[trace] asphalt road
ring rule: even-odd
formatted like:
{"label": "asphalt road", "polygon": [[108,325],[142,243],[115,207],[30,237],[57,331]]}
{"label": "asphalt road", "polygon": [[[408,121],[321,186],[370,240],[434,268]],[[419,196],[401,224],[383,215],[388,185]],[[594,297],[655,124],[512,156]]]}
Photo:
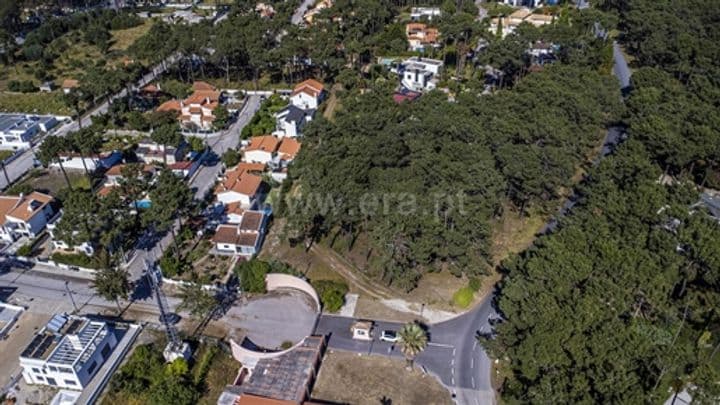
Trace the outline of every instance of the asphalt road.
{"label": "asphalt road", "polygon": [[[38,140],[32,148],[27,150],[10,163],[6,165],[5,169],[8,177],[11,183],[19,179],[33,167],[34,155],[42,140]],[[155,66],[146,74],[136,82],[136,87],[142,87],[154,79],[165,71],[167,66],[173,63],[178,59],[178,55],[172,55],[163,62]],[[109,102],[105,100],[83,116],[81,120],[83,127],[87,126],[91,124],[91,117],[106,113],[109,107]],[[79,129],[78,122],[79,121],[75,120],[51,131],[51,135],[64,136]],[[0,175],[0,189],[4,189],[9,185],[6,179],[4,173]],[[112,97],[113,100],[119,98],[124,97],[128,91],[124,89]]]}
{"label": "asphalt road", "polygon": [[[259,108],[261,100],[259,96],[249,96],[248,100],[239,114],[235,122],[226,130],[216,137],[208,139],[209,144],[218,158],[206,160],[190,181],[190,187],[194,190],[196,199],[202,199],[216,180],[221,168],[219,157],[224,151],[239,144],[240,133],[243,127],[248,124],[252,117]],[[130,274],[132,280],[137,280],[144,274],[146,261],[153,263],[160,258],[165,250],[172,242],[172,234],[168,231],[159,241],[147,248],[137,249],[134,257],[125,267]],[[175,222],[175,229],[179,229],[179,223]]]}

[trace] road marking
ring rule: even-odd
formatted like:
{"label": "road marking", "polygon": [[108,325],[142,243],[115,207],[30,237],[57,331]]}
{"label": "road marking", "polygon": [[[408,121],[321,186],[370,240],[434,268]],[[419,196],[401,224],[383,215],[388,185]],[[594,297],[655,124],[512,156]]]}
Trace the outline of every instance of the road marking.
{"label": "road marking", "polygon": [[452,355],[455,356],[456,354],[456,350],[457,349],[453,348]]}
{"label": "road marking", "polygon": [[451,366],[454,366],[455,361],[454,357],[451,361]]}
{"label": "road marking", "polygon": [[451,385],[455,385],[455,380],[453,376],[451,379]]}
{"label": "road marking", "polygon": [[471,368],[474,368],[474,358],[471,357]]}
{"label": "road marking", "polygon": [[428,345],[429,346],[441,347],[446,348],[453,348],[454,350],[454,346],[453,345],[440,343],[429,342]]}
{"label": "road marking", "polygon": [[476,387],[474,377],[471,377],[471,379],[472,387],[474,388]]}
{"label": "road marking", "polygon": [[473,344],[473,350],[475,350],[477,346],[477,340],[475,340]]}

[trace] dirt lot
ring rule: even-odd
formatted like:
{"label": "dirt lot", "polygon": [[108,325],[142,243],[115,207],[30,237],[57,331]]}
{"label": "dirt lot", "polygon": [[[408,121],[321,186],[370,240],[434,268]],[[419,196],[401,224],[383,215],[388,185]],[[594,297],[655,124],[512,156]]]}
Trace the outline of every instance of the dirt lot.
{"label": "dirt lot", "polygon": [[359,404],[369,404],[390,403],[394,405],[439,404],[452,404],[449,392],[433,377],[416,370],[406,371],[404,361],[392,360],[377,356],[360,356],[350,353],[328,351],[323,361],[312,395],[314,399],[344,403]]}
{"label": "dirt lot", "polygon": [[4,385],[9,380],[10,376],[15,374],[15,371],[19,371],[19,362],[18,357],[28,344],[37,330],[43,326],[50,319],[49,315],[33,313],[29,311],[25,311],[19,318],[17,322],[5,340],[0,340],[0,385]]}

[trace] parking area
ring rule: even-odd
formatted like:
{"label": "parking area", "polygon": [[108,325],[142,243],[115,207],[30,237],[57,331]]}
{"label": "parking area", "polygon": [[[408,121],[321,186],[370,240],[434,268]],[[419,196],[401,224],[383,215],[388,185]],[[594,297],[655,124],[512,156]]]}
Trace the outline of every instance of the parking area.
{"label": "parking area", "polygon": [[236,338],[247,336],[254,344],[267,349],[278,349],[289,342],[295,344],[312,333],[316,320],[315,303],[308,295],[297,290],[281,289],[250,300],[244,304],[237,305],[230,309],[225,317],[228,324],[237,330],[233,334]]}

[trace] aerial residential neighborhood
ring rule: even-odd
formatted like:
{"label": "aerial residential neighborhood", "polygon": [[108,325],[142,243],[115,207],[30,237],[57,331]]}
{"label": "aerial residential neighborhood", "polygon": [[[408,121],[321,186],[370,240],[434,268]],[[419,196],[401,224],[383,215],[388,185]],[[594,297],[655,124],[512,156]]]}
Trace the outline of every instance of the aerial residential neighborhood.
{"label": "aerial residential neighborhood", "polygon": [[490,405],[505,403],[649,403],[670,405],[720,403],[720,162],[719,8],[684,0],[480,0],[440,1],[340,0],[12,0],[0,9],[0,404],[107,405],[441,404]]}

